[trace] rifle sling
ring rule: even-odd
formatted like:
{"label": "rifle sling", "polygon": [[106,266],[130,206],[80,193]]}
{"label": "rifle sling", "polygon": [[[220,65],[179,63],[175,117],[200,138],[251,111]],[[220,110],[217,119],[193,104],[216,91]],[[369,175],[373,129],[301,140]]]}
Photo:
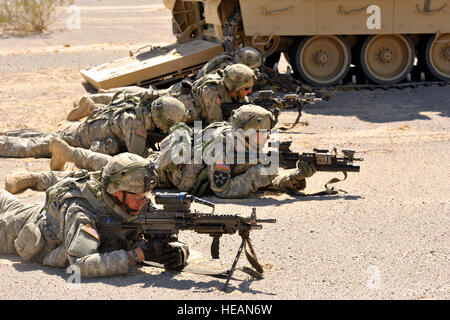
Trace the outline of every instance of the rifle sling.
{"label": "rifle sling", "polygon": [[[247,259],[252,266],[255,270],[249,268],[245,268],[252,271],[251,275],[255,277],[256,278],[262,278],[262,275],[264,271],[262,267],[258,261],[254,250],[249,237],[248,239],[247,237],[245,244],[245,254]],[[248,245],[250,252],[250,254],[247,250],[247,245]]]}
{"label": "rifle sling", "polygon": [[[262,278],[263,270],[262,266],[258,262],[255,252],[249,238],[245,239],[245,254],[247,259],[254,269],[245,266],[241,267],[236,267],[235,269],[243,272],[255,278],[260,279]],[[206,275],[215,276],[225,277],[232,271],[226,268],[220,268],[213,270],[196,265],[189,265],[189,264],[181,269],[176,271],[193,273],[194,274]],[[155,262],[149,261],[145,261],[141,263],[146,266],[156,267],[165,269],[163,265]],[[250,252],[247,251],[247,245],[248,245]]]}
{"label": "rifle sling", "polygon": [[283,131],[288,131],[286,130],[292,129],[300,123],[300,121],[299,121],[302,114],[301,115],[302,110],[300,109],[298,109],[298,113],[297,117],[295,121],[292,125],[291,127],[280,127],[279,129]]}
{"label": "rifle sling", "polygon": [[334,189],[334,187],[329,188],[328,184],[333,184],[342,181],[346,180],[347,176],[347,173],[343,171],[344,177],[344,179],[333,178],[328,181],[325,185],[325,190],[318,192],[310,194],[308,194],[298,191],[290,191],[286,193],[291,194],[298,196],[318,196],[331,195],[335,195],[339,193],[339,192],[348,193],[344,190],[340,189]]}
{"label": "rifle sling", "polygon": [[[197,266],[186,265],[183,269],[175,271],[182,272],[186,272],[194,274],[213,276],[221,277],[222,278],[226,278],[231,270],[226,268],[211,270],[213,269],[204,268]],[[238,270],[258,279],[262,278],[262,274],[255,270],[246,266],[238,267],[234,270]],[[145,261],[141,263],[146,266],[155,267],[165,269],[164,266],[155,262]]]}

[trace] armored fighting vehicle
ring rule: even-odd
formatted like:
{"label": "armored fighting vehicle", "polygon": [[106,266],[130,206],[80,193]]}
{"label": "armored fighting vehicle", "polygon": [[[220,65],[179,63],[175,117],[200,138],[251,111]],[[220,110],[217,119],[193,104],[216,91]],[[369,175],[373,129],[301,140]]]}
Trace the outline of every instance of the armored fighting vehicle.
{"label": "armored fighting vehicle", "polygon": [[426,75],[426,81],[450,82],[450,0],[201,0],[197,1],[163,0],[164,6],[172,12],[173,33],[177,38],[177,44],[151,50],[97,67],[81,71],[86,80],[98,88],[137,84],[160,84],[192,74],[213,56],[243,46],[251,46],[260,50],[266,57],[266,63],[273,64],[283,54],[292,67],[295,76],[307,83],[319,87],[330,87],[342,82],[350,72],[358,77],[358,82],[385,85],[395,85],[405,80],[410,75]]}

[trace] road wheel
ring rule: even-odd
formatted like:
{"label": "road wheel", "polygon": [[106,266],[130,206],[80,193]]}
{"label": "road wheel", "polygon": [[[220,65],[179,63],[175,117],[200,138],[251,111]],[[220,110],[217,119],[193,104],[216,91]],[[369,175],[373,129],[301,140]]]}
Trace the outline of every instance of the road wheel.
{"label": "road wheel", "polygon": [[394,84],[399,82],[404,79],[411,70],[414,64],[415,52],[414,46],[412,42],[407,36],[399,35],[374,35],[366,38],[361,48],[360,59],[361,67],[364,73],[369,79],[378,84]]}
{"label": "road wheel", "polygon": [[436,35],[431,37],[428,41],[426,48],[425,54],[425,58],[427,69],[437,78],[443,81],[450,81],[450,34],[444,34],[436,38]]}
{"label": "road wheel", "polygon": [[323,87],[333,86],[345,77],[349,69],[351,58],[350,48],[346,40],[341,37],[335,36],[315,36],[303,38],[298,44],[295,53],[292,58],[295,70],[304,81],[312,85]]}

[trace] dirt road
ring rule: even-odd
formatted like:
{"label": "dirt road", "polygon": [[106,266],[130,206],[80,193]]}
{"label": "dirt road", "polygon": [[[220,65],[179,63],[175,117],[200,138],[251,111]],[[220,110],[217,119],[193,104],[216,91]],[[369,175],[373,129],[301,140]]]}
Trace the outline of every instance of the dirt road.
{"label": "dirt road", "polygon": [[[223,200],[213,197],[207,198],[218,203],[215,212],[249,214],[254,206],[260,218],[277,218],[277,223],[252,232],[252,239],[259,259],[265,268],[265,278],[257,281],[237,271],[231,283],[232,293],[225,294],[219,290],[225,280],[186,273],[168,273],[149,267],[133,270],[126,276],[88,279],[81,279],[80,286],[71,286],[72,276],[64,270],[23,263],[15,256],[0,256],[0,299],[430,299],[450,299],[449,229],[450,211],[450,157],[448,150],[450,143],[450,87],[422,87],[414,89],[336,92],[331,101],[307,107],[302,118],[310,123],[294,132],[280,134],[282,141],[292,137],[294,150],[305,152],[315,147],[357,150],[363,159],[361,173],[348,175],[347,180],[335,186],[346,191],[335,196],[321,197],[299,197],[275,194],[258,194],[244,200]],[[67,125],[65,118],[75,97],[86,92],[79,69],[127,55],[129,51],[149,43],[158,44],[172,42],[170,14],[159,1],[95,1],[74,1],[81,9],[81,30],[66,30],[64,17],[60,18],[47,35],[27,37],[0,36],[0,131],[23,128],[55,131]],[[0,183],[3,187],[5,174],[17,169],[39,170],[48,169],[49,159],[4,159],[0,160]],[[239,237],[228,236],[221,240],[221,263],[230,267],[239,245]],[[210,237],[188,233],[180,235],[191,247],[209,257]],[[318,173],[308,181],[307,192],[320,191],[329,179],[342,174]],[[25,203],[44,201],[44,194],[32,191],[27,191],[17,196]],[[297,114],[293,110],[281,114],[280,123],[292,122]],[[243,256],[239,265],[248,265]]]}

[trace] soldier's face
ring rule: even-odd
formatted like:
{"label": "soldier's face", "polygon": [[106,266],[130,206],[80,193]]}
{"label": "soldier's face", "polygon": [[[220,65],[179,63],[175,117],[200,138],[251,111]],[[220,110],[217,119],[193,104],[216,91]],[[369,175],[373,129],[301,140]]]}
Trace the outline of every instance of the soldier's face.
{"label": "soldier's face", "polygon": [[136,194],[128,192],[118,191],[117,192],[113,194],[113,195],[119,202],[124,203],[129,210],[127,211],[132,215],[137,215],[145,204],[146,204],[147,199],[146,199],[144,194]]}
{"label": "soldier's face", "polygon": [[252,91],[252,87],[248,87],[246,88],[240,89],[238,92],[240,98],[244,98],[249,95]]}

